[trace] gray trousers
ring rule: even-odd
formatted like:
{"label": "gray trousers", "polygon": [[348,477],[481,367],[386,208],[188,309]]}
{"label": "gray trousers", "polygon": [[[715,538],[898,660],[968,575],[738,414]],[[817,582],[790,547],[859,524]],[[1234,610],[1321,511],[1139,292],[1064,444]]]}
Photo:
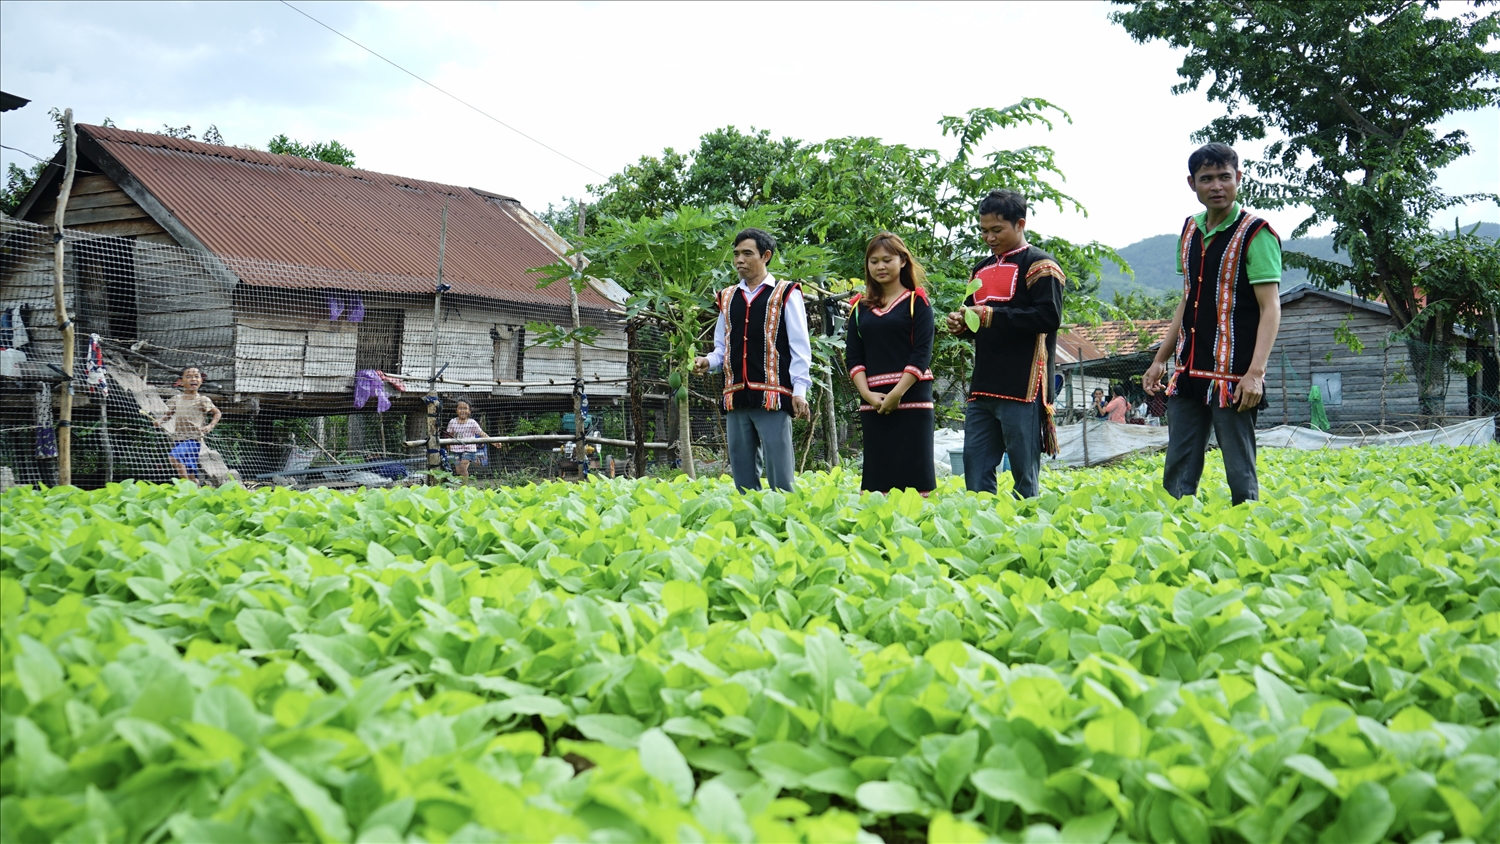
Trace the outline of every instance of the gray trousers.
{"label": "gray trousers", "polygon": [[772,411],[761,408],[731,410],[726,415],[725,420],[731,470],[735,485],[741,491],[761,488],[761,460],[764,460],[767,480],[772,488],[789,491],[793,489],[794,475],[794,454],[792,440],[792,415],[784,410]]}
{"label": "gray trousers", "polygon": [[1163,483],[1167,491],[1175,497],[1196,495],[1205,463],[1205,454],[1211,429],[1214,434],[1221,452],[1233,505],[1258,499],[1255,428],[1258,409],[1241,412],[1234,407],[1219,408],[1215,399],[1206,404],[1202,400],[1172,396],[1168,401],[1169,440],[1166,455]]}
{"label": "gray trousers", "polygon": [[1039,476],[1041,461],[1041,400],[1027,402],[996,398],[981,397],[968,402],[966,408],[964,449],[963,453],[966,487],[970,492],[997,492],[997,470],[1004,456],[1008,455],[1014,482],[1014,494],[1021,499],[1039,495]]}

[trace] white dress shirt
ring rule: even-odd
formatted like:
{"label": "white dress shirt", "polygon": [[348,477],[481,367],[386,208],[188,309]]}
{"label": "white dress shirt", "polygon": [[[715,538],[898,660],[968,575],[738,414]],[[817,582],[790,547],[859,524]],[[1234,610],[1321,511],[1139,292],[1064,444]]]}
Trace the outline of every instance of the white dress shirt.
{"label": "white dress shirt", "polygon": [[[811,385],[811,353],[809,331],[803,295],[799,287],[790,293],[783,311],[783,318],[791,351],[790,372],[794,397],[804,398]],[[711,372],[721,371],[727,351],[728,336],[725,312],[721,312],[716,323],[714,338],[714,351],[707,356]],[[777,280],[769,273],[753,288],[741,279],[738,286],[752,300],[762,292],[762,288],[773,290]]]}

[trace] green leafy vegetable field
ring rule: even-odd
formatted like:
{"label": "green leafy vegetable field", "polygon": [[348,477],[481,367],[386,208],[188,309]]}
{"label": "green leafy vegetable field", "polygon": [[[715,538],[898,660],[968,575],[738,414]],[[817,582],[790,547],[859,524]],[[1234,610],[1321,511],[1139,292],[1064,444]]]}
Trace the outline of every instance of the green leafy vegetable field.
{"label": "green leafy vegetable field", "polygon": [[850,475],[802,475],[798,494],[735,495],[728,481],[556,484],[491,491],[424,489],[349,493],[123,484],[99,491],[12,489],[3,495],[0,828],[4,841],[804,841],[1328,842],[1500,840],[1500,450],[1489,448],[1262,453],[1263,503],[1233,509],[1211,468],[1204,499],[1174,502],[1158,489],[1159,459],[1113,469],[1048,473],[1040,500],[965,495],[950,484],[933,496],[862,497]]}

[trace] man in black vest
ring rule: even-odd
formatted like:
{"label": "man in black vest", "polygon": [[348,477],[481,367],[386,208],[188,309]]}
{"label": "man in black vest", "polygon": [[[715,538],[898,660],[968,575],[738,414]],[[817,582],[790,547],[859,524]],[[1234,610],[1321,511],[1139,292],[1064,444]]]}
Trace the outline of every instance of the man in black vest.
{"label": "man in black vest", "polygon": [[979,206],[980,233],[992,253],[975,267],[974,276],[983,286],[964,301],[965,308],[976,316],[980,328],[971,332],[962,311],[947,315],[948,330],[957,336],[972,335],[975,344],[974,363],[966,411],[964,453],[965,480],[968,491],[996,492],[996,470],[1008,454],[1017,497],[1036,497],[1039,493],[1040,456],[1044,450],[1055,453],[1056,443],[1051,413],[1055,381],[1052,374],[1057,332],[1061,324],[1065,275],[1052,256],[1028,244],[1025,237],[1027,200],[1019,191],[997,190],[988,194]]}
{"label": "man in black vest", "polygon": [[[1188,182],[1206,211],[1186,219],[1179,242],[1178,272],[1184,274],[1184,295],[1152,364],[1142,378],[1147,394],[1168,393],[1169,441],[1164,472],[1164,487],[1175,497],[1196,494],[1201,476],[1210,429],[1218,439],[1234,504],[1258,499],[1255,428],[1257,414],[1264,392],[1267,363],[1280,326],[1279,283],[1282,269],[1280,239],[1266,221],[1244,211],[1236,197],[1241,178],[1236,151],[1217,142],[1203,146],[1190,155]],[[1175,350],[1176,365],[1169,384],[1163,385],[1166,363]]]}
{"label": "man in black vest", "polygon": [[810,418],[806,394],[811,385],[811,350],[804,299],[798,283],[774,279],[766,270],[776,246],[773,236],[761,230],[749,227],[736,235],[732,258],[740,282],[719,292],[717,299],[719,312],[712,354],[695,358],[695,374],[725,370],[724,406],[731,469],[735,484],[741,491],[760,488],[760,463],[763,455],[767,479],[772,489],[793,489],[794,456],[791,432],[792,416]]}

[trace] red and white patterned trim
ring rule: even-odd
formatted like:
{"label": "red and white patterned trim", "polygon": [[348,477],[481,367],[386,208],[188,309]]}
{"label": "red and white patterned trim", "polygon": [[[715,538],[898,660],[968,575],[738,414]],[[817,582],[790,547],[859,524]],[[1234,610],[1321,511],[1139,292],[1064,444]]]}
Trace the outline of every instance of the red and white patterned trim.
{"label": "red and white patterned trim", "polygon": [[909,365],[903,369],[903,373],[910,373],[920,381],[929,381],[934,380],[934,375],[930,369],[922,371],[913,366]]}
{"label": "red and white patterned trim", "polygon": [[853,368],[849,371],[849,375],[851,378],[857,373],[866,371],[866,367],[864,365],[860,365]]}
{"label": "red and white patterned trim", "polygon": [[871,307],[871,312],[878,316],[884,316],[889,313],[897,305],[904,301],[911,295],[911,291],[903,289],[903,293],[890,302],[883,308],[879,308]]}

